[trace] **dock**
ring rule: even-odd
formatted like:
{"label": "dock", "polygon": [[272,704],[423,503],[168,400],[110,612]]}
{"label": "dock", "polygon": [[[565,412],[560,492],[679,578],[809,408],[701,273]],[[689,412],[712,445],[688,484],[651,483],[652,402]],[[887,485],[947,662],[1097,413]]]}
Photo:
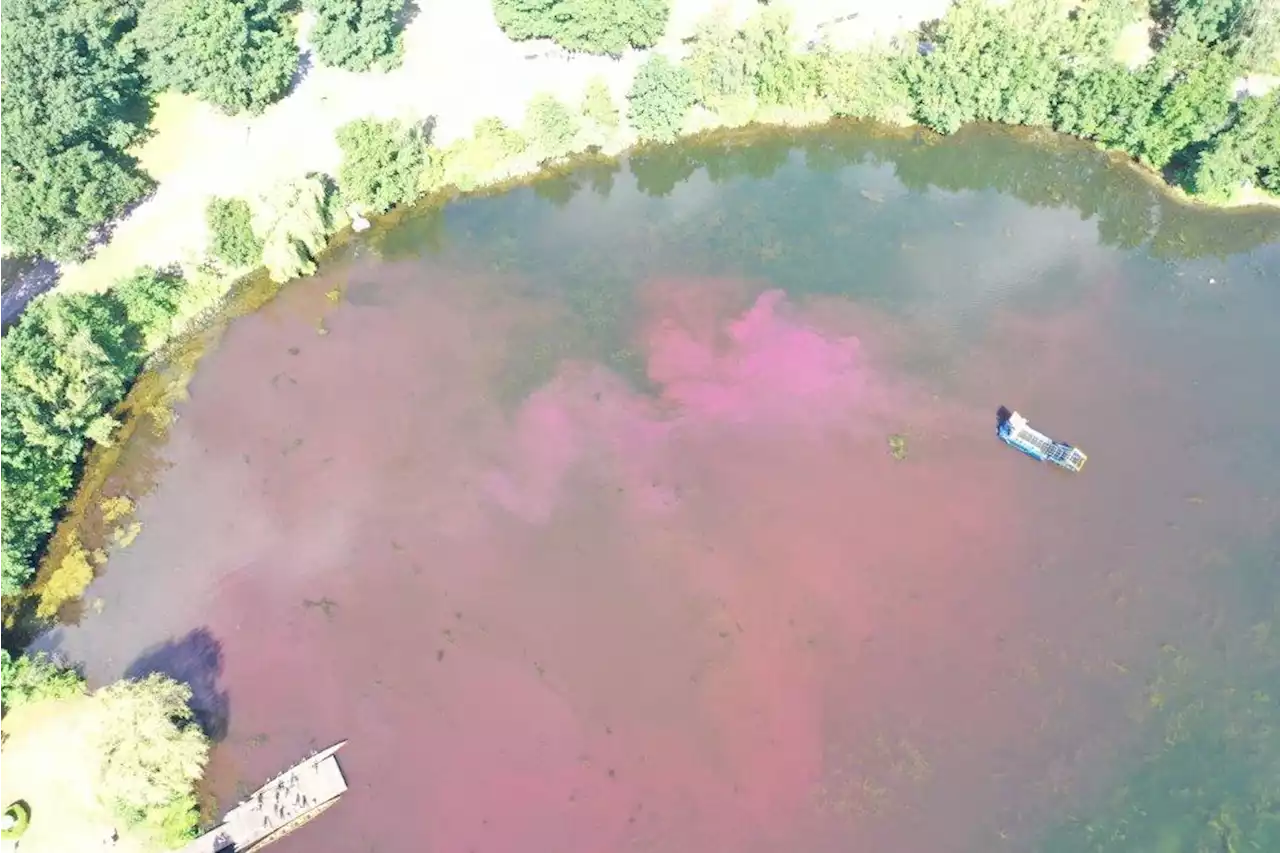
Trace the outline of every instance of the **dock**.
{"label": "dock", "polygon": [[182,849],[182,853],[248,853],[284,836],[303,825],[334,804],[348,788],[335,754],[347,741],[342,741],[304,760],[268,782],[227,813],[222,823],[195,839]]}

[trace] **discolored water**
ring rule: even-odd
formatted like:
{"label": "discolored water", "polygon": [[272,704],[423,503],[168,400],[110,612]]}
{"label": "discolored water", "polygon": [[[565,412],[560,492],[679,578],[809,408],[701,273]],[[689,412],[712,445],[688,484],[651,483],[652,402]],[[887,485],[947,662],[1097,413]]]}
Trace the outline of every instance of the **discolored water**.
{"label": "discolored water", "polygon": [[[89,591],[102,609],[46,637],[101,680],[158,668],[191,680],[218,744],[210,784],[224,804],[309,750],[340,739],[351,793],[317,823],[279,843],[279,851],[352,851],[1185,850],[1190,843],[1275,839],[1279,656],[1270,624],[1276,613],[1277,514],[1280,215],[1256,212],[1209,215],[1166,201],[1142,178],[1083,145],[977,129],[940,143],[838,128],[802,136],[708,142],[635,156],[620,168],[599,164],[510,193],[410,215],[357,243],[259,313],[236,321],[196,374],[167,443],[158,450],[168,467],[138,508],[143,531]],[[1003,403],[1091,456],[1075,477],[1032,462],[994,440],[994,410]],[[889,453],[893,435],[906,436],[906,459]]]}

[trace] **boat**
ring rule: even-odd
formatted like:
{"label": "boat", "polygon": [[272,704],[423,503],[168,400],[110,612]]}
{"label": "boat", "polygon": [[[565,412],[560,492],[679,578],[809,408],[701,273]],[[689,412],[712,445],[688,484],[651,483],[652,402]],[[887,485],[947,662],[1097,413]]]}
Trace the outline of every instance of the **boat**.
{"label": "boat", "polygon": [[1026,418],[1015,411],[1011,412],[1002,405],[997,414],[997,435],[1002,441],[1029,456],[1038,460],[1047,462],[1073,472],[1081,471],[1087,459],[1086,454],[1072,445],[1052,440],[1047,436],[1031,427]]}
{"label": "boat", "polygon": [[222,822],[184,847],[182,853],[248,853],[260,850],[268,844],[291,833],[334,805],[347,789],[347,784],[336,758],[336,752],[347,743],[342,741],[305,759],[269,781],[228,812]]}

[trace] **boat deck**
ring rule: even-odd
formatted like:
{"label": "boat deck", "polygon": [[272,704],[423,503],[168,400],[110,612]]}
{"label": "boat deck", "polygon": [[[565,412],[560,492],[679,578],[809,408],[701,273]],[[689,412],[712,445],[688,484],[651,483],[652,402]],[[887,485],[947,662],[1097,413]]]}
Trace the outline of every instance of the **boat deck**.
{"label": "boat deck", "polygon": [[1000,425],[997,432],[1001,439],[1032,457],[1045,461],[1074,472],[1079,472],[1087,460],[1086,454],[1071,445],[1055,441],[1029,426],[1025,418],[1013,411]]}
{"label": "boat deck", "polygon": [[221,824],[188,844],[182,853],[220,853],[224,851],[246,852],[288,832],[305,822],[331,804],[347,790],[347,783],[334,754],[342,743],[302,762],[269,782],[229,812]]}

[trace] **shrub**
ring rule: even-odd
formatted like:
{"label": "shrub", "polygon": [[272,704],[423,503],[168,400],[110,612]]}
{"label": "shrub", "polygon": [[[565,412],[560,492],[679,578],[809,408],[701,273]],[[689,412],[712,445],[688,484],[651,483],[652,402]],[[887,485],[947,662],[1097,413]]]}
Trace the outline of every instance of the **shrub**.
{"label": "shrub", "polygon": [[518,41],[542,38],[550,38],[566,49],[604,55],[621,55],[628,47],[651,48],[663,34],[670,12],[670,0],[492,0],[496,21],[509,38]]}
{"label": "shrub", "polygon": [[23,836],[30,823],[30,809],[26,802],[20,800],[13,803],[5,809],[4,815],[7,820],[12,821],[11,825],[4,828],[0,833],[0,839],[16,841]]}
{"label": "shrub", "polygon": [[569,153],[572,149],[579,130],[579,121],[569,107],[552,95],[544,93],[534,96],[526,109],[524,130],[530,146],[542,158],[554,158]]}
{"label": "shrub", "polygon": [[639,68],[628,96],[628,119],[642,139],[664,142],[673,141],[680,133],[687,116],[694,103],[694,94],[689,72],[661,55],[653,55]]}
{"label": "shrub", "polygon": [[586,87],[581,107],[582,115],[589,121],[605,129],[612,130],[618,127],[620,119],[620,113],[614,101],[607,83],[602,77],[596,76],[589,81]]}
{"label": "shrub", "polygon": [[212,198],[206,208],[206,220],[210,235],[210,253],[218,260],[232,269],[254,266],[262,260],[262,243],[253,232],[251,208],[246,200],[235,198],[228,199]]}
{"label": "shrub", "polygon": [[442,152],[444,183],[452,184],[463,190],[469,190],[492,178],[504,163],[526,151],[529,145],[520,133],[508,127],[498,118],[491,117],[478,120],[471,138],[458,140]]}
{"label": "shrub", "polygon": [[263,243],[263,262],[274,281],[283,282],[295,277],[312,274],[316,268],[315,259],[327,244],[331,221],[327,187],[321,177],[313,175],[278,184],[258,198],[253,214],[253,231]]}
{"label": "shrub", "polygon": [[911,94],[899,57],[886,53],[871,50],[859,51],[837,51],[825,46],[814,54],[814,69],[817,80],[817,91],[821,100],[836,116],[874,120],[901,125],[910,124],[912,107]]}
{"label": "shrub", "polygon": [[398,65],[402,57],[402,34],[406,0],[306,0],[306,7],[315,14],[315,24],[308,37],[322,64],[355,72],[366,72],[380,65],[384,70]]}
{"label": "shrub", "polygon": [[338,185],[344,200],[361,205],[373,213],[381,213],[396,205],[410,203],[417,197],[419,178],[425,166],[423,141],[416,130],[397,121],[382,122],[370,119],[362,119],[345,124],[337,130],[337,141],[344,155],[338,176]]}
{"label": "shrub", "polygon": [[6,650],[0,650],[0,713],[7,712],[27,704],[48,699],[59,699],[82,695],[85,691],[85,680],[74,668],[61,666],[42,653],[32,656],[20,655],[15,658]]}
{"label": "shrub", "polygon": [[192,689],[165,676],[155,673],[139,680],[117,682],[95,693],[94,731],[96,746],[102,758],[100,773],[104,801],[127,826],[141,828],[160,837],[170,846],[178,846],[193,835],[198,821],[194,792],[208,758],[209,740],[196,723],[189,705]]}
{"label": "shrub", "polygon": [[131,329],[130,334],[134,336],[133,346],[142,354],[151,353],[170,337],[173,317],[176,313],[184,283],[180,275],[168,270],[142,269],[135,272],[132,276],[117,283],[112,291],[112,295],[124,309],[125,318]]}

